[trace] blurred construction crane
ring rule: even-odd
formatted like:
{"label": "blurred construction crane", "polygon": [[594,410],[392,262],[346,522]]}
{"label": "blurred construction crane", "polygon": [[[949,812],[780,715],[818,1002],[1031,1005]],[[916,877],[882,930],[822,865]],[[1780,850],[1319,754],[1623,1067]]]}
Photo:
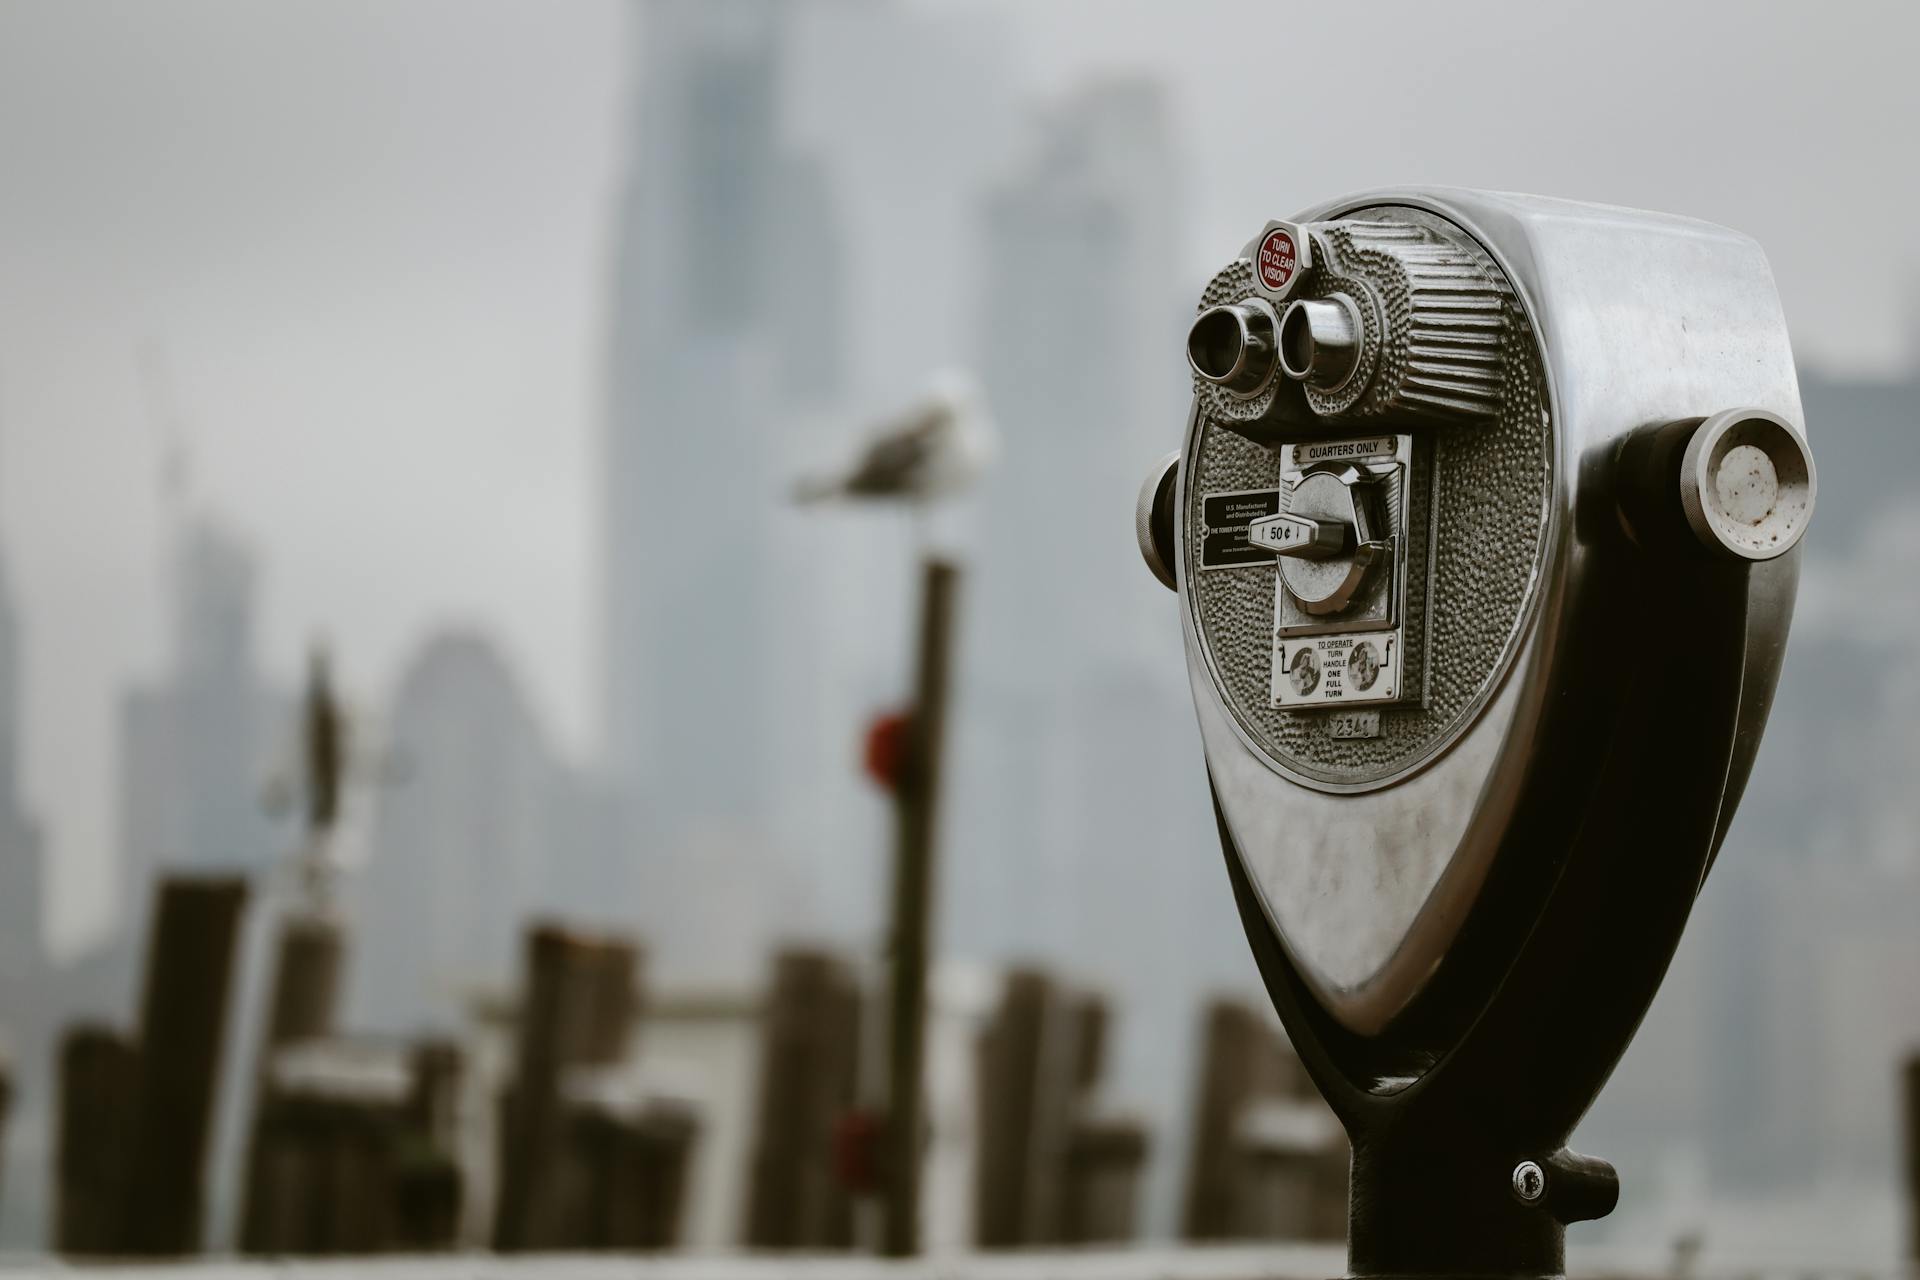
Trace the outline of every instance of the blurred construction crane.
{"label": "blurred construction crane", "polygon": [[275,773],[268,781],[263,799],[267,813],[279,819],[298,813],[303,827],[295,864],[308,907],[318,912],[328,906],[339,865],[333,847],[346,784],[357,781],[373,785],[394,785],[404,781],[407,773],[403,760],[370,741],[363,746],[353,729],[353,720],[334,691],[326,646],[318,641],[310,648],[307,683],[302,697],[296,740],[297,761]]}

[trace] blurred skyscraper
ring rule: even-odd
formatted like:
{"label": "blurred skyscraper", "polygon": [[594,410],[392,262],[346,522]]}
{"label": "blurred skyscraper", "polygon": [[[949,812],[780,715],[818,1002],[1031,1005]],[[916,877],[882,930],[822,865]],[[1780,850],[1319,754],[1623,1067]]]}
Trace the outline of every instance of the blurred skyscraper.
{"label": "blurred skyscraper", "polygon": [[263,809],[263,784],[290,742],[290,704],[285,696],[270,689],[257,663],[255,634],[256,570],[252,553],[232,532],[205,517],[187,520],[178,533],[171,570],[169,612],[172,652],[160,682],[128,691],[122,700],[120,750],[121,913],[129,925],[139,920],[156,870],[173,867],[248,871],[263,868],[287,853],[285,833],[275,828]]}
{"label": "blurred skyscraper", "polygon": [[563,899],[578,832],[567,826],[567,806],[577,795],[504,658],[487,639],[455,630],[432,637],[408,666],[395,698],[389,729],[395,780],[376,794],[368,862],[348,883],[354,927],[349,960],[352,1026],[390,1032],[460,1028],[468,1000],[478,989],[506,987],[530,916],[582,906]]}
{"label": "blurred skyscraper", "polygon": [[1129,851],[1133,836],[1091,863],[1092,821],[1152,778],[1155,743],[1127,742],[1120,772],[1081,771],[1088,752],[1122,747],[1088,731],[1117,712],[1112,698],[1159,700],[1172,720],[1183,692],[1177,629],[1168,627],[1165,594],[1145,573],[1127,534],[1127,501],[1151,460],[1177,443],[1182,385],[1176,362],[1179,280],[1175,265],[1174,154],[1163,98],[1150,81],[1114,81],[1087,89],[1043,112],[1015,172],[984,199],[984,288],[978,317],[980,365],[1004,437],[1002,462],[986,484],[981,552],[969,636],[970,683],[956,823],[981,854],[952,872],[1000,949],[1067,948],[1083,921],[1084,870]]}
{"label": "blurred skyscraper", "polygon": [[1920,991],[1901,977],[1920,968],[1920,937],[1912,927],[1913,905],[1920,897],[1920,798],[1911,784],[1920,734],[1920,600],[1909,586],[1920,573],[1920,520],[1901,478],[1920,462],[1920,369],[1898,379],[1836,378],[1805,370],[1800,383],[1823,494],[1818,516],[1808,533],[1799,604],[1768,732],[1722,858],[1702,897],[1712,1036],[1702,1063],[1710,1078],[1709,1166],[1718,1185],[1740,1191],[1881,1182],[1900,1166],[1895,1069],[1899,1057],[1920,1042]]}
{"label": "blurred skyscraper", "polygon": [[676,955],[718,940],[700,937],[684,905],[713,901],[770,841],[775,741],[783,702],[772,658],[803,621],[774,607],[774,530],[791,460],[782,448],[794,422],[841,390],[844,355],[836,299],[845,269],[829,180],[817,157],[792,147],[780,131],[795,23],[805,7],[786,0],[643,0],[635,8],[638,41],[625,195],[617,223],[604,454],[606,726],[612,766],[647,870],[644,898],[660,910],[644,916],[659,946]]}
{"label": "blurred skyscraper", "polygon": [[1004,458],[986,490],[955,811],[956,856],[948,869],[955,934],[994,953],[1047,956],[1117,998],[1115,1086],[1151,1115],[1155,1146],[1147,1211],[1151,1229],[1170,1229],[1174,1182],[1184,1164],[1192,1049],[1205,994],[1251,976],[1211,829],[1173,599],[1145,570],[1131,536],[1131,500],[1152,462],[1180,443],[1187,395],[1181,337],[1198,285],[1179,272],[1180,154],[1163,89],[1150,78],[1116,78],[1093,83],[1052,104],[1037,117],[1024,156],[984,203],[985,268],[978,320],[980,364],[1004,434]]}
{"label": "blurred skyscraper", "polygon": [[1878,381],[1806,372],[1800,383],[1822,491],[1822,507],[1806,538],[1796,619],[1764,744],[1691,928],[1642,1030],[1577,1138],[1579,1147],[1615,1161],[1642,1203],[1661,1204],[1675,1221],[1691,1211],[1701,1225],[1728,1207],[1756,1200],[1797,1209],[1779,1229],[1811,1235],[1889,1233],[1901,1173],[1896,1070],[1901,1055],[1920,1044],[1920,992],[1902,977],[1920,968],[1920,939],[1912,927],[1913,902],[1920,898],[1920,803],[1910,782],[1920,749],[1920,602],[1903,585],[1920,573],[1920,522],[1899,479],[1920,463],[1920,437],[1908,428],[1920,413],[1920,374]]}
{"label": "blurred skyscraper", "polygon": [[[1105,537],[1116,511],[1130,516],[1132,496],[1151,462],[1179,444],[1187,391],[1181,352],[1188,289],[1179,272],[1180,165],[1164,92],[1157,81],[1141,77],[1098,81],[1042,109],[1014,173],[987,196],[984,209],[985,267],[978,326],[980,367],[1006,436],[1003,462],[989,482],[982,640],[985,665],[1001,676],[1041,690],[1084,675],[1092,664],[1155,665],[1168,651],[1160,625],[1165,593],[1154,596],[1129,538]],[[1030,621],[1039,611],[1064,628],[1049,645],[1035,646]]]}

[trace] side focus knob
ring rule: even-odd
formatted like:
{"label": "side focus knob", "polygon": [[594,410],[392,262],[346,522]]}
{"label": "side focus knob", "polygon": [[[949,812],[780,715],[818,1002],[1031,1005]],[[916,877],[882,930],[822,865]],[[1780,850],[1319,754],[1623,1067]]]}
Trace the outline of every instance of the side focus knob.
{"label": "side focus knob", "polygon": [[1702,544],[1718,554],[1749,560],[1770,560],[1786,553],[1800,541],[1811,518],[1816,492],[1816,470],[1804,438],[1781,416],[1759,409],[1734,409],[1702,421],[1688,442],[1680,464],[1680,495],[1687,522]]}
{"label": "side focus knob", "polygon": [[1178,451],[1168,455],[1150,471],[1139,493],[1136,506],[1136,538],[1143,558],[1156,579],[1170,590],[1177,590],[1174,544],[1174,502],[1180,459]]}

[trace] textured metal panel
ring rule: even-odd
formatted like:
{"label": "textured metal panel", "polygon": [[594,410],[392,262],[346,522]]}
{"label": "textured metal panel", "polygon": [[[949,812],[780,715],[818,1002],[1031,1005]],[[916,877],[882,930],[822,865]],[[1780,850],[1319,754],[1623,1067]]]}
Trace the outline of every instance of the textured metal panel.
{"label": "textured metal panel", "polygon": [[[1425,762],[1472,719],[1502,671],[1518,635],[1538,570],[1551,493],[1552,428],[1538,345],[1499,269],[1468,238],[1422,210],[1369,209],[1367,217],[1396,220],[1376,233],[1365,227],[1320,228],[1336,261],[1371,264],[1364,277],[1324,272],[1312,292],[1362,291],[1389,316],[1387,345],[1370,339],[1344,413],[1289,430],[1295,439],[1400,429],[1445,414],[1491,414],[1419,432],[1432,451],[1416,461],[1409,552],[1407,688],[1426,688],[1423,702],[1383,708],[1378,738],[1340,738],[1328,733],[1325,711],[1275,709],[1268,705],[1276,569],[1266,565],[1201,573],[1195,560],[1205,495],[1277,485],[1279,453],[1223,425],[1213,412],[1225,397],[1206,386],[1186,494],[1189,602],[1210,665],[1240,731],[1276,766],[1303,780],[1347,788],[1388,784]],[[1219,273],[1204,293],[1202,308],[1243,297],[1251,288],[1251,263],[1240,258]],[[1245,401],[1233,403],[1231,425],[1243,422]],[[1424,536],[1431,526],[1435,534],[1430,565]],[[1475,335],[1498,335],[1497,348],[1475,340]]]}
{"label": "textured metal panel", "polygon": [[[1210,395],[1197,396],[1185,437],[1175,533],[1189,678],[1223,827],[1274,940],[1326,1011],[1359,1036],[1379,1036],[1418,998],[1455,942],[1497,860],[1535,856],[1505,843],[1523,805],[1540,800],[1534,766],[1552,716],[1581,681],[1562,656],[1585,644],[1593,603],[1612,586],[1623,536],[1613,472],[1622,443],[1644,428],[1712,415],[1732,406],[1766,410],[1805,436],[1787,331],[1764,254],[1747,236],[1689,219],[1533,197],[1449,189],[1400,189],[1332,200],[1298,216],[1304,226],[1372,219],[1457,228],[1497,266],[1512,296],[1507,344],[1532,352],[1509,368],[1496,421],[1409,414],[1435,424],[1407,430],[1435,445],[1437,483],[1450,510],[1444,536],[1487,534],[1489,541],[1443,563],[1436,548],[1426,717],[1460,694],[1443,662],[1463,628],[1494,627],[1476,609],[1519,617],[1505,656],[1495,659],[1482,708],[1468,707],[1423,755],[1403,737],[1408,711],[1381,707],[1382,738],[1334,737],[1336,714],[1271,712],[1254,688],[1221,676],[1217,658],[1235,643],[1229,627],[1208,638],[1196,599],[1257,572],[1230,568],[1192,573],[1189,504],[1204,482],[1202,453],[1219,440],[1239,451],[1335,434],[1308,407],[1299,382],[1258,421],[1212,414]],[[1785,642],[1794,568],[1791,559],[1754,566],[1742,696],[1728,799],[1745,777]],[[1523,431],[1531,411],[1540,469],[1523,490],[1513,487],[1512,457],[1459,451],[1474,433]],[[1307,773],[1317,759],[1362,778],[1375,768],[1357,753],[1398,742],[1408,766],[1371,782],[1341,783],[1335,770]],[[1528,578],[1497,573],[1500,558],[1522,555],[1529,528],[1537,549]],[[1401,429],[1399,417],[1386,414],[1336,429],[1349,437]],[[1525,499],[1525,516],[1508,525],[1480,508]],[[1290,723],[1327,725],[1326,742],[1304,742]],[[1408,623],[1418,623],[1423,605],[1410,594]],[[1251,439],[1228,439],[1228,420]]]}

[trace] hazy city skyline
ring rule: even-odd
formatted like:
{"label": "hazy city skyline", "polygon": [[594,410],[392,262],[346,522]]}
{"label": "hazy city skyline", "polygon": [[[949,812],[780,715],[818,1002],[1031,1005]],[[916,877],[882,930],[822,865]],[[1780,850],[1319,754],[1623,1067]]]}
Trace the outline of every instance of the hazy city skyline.
{"label": "hazy city skyline", "polygon": [[[525,673],[536,712],[573,756],[598,740],[595,468],[607,267],[617,192],[629,32],[623,6],[321,5],[57,5],[13,2],[0,18],[0,533],[10,550],[24,632],[26,798],[47,829],[55,939],[68,948],[107,922],[116,692],[160,666],[160,440],[137,366],[144,344],[164,349],[190,450],[193,492],[256,543],[263,565],[261,654],[272,679],[290,684],[316,630],[333,637],[346,687],[362,705],[384,702],[412,645],[434,624],[469,621],[495,635]],[[945,2],[927,8],[1007,50],[1008,99],[1026,110],[1103,71],[1141,69],[1165,79],[1186,165],[1181,267],[1195,280],[1264,216],[1354,187],[1433,180],[1541,191],[1693,213],[1747,230],[1769,247],[1803,361],[1821,368],[1888,373],[1906,360],[1916,250],[1902,242],[1824,234],[1833,206],[1906,207],[1920,176],[1874,159],[1879,125],[1915,117],[1920,90],[1896,65],[1909,39],[1849,40],[1847,15],[1913,24],[1883,7],[1617,6],[1586,15],[1500,2],[1382,12],[1212,2],[1182,7]],[[1411,38],[1367,45],[1381,76],[1362,89],[1337,83],[1323,50],[1391,19]],[[1336,123],[1292,129],[1294,103],[1342,102]],[[1284,162],[1254,159],[1284,130],[1299,146]],[[1503,76],[1461,75],[1497,53]],[[1528,94],[1552,98],[1555,111],[1524,110]]]}
{"label": "hazy city skyline", "polygon": [[[114,903],[124,842],[137,880],[157,858],[270,865],[283,854],[254,797],[291,748],[251,721],[323,636],[368,733],[424,754],[412,790],[354,794],[376,865],[345,897],[372,936],[349,964],[370,1025],[454,1020],[471,982],[506,975],[518,916],[548,906],[634,927],[668,974],[696,946],[735,982],[759,982],[767,945],[797,934],[873,949],[886,843],[884,804],[854,768],[863,715],[898,701],[911,539],[904,521],[839,511],[797,514],[775,495],[947,364],[975,365],[1008,432],[1003,463],[962,517],[971,557],[942,909],[947,954],[992,962],[1034,954],[1116,994],[1115,1093],[1152,1111],[1149,1233],[1165,1230],[1183,1143],[1187,1026],[1205,989],[1253,984],[1211,834],[1170,600],[1139,566],[1128,532],[1134,483],[1180,437],[1182,308],[1262,220],[1354,189],[1424,181],[1518,189],[1694,214],[1754,234],[1770,253],[1803,366],[1824,494],[1796,660],[1735,839],[1742,873],[1720,872],[1665,999],[1595,1125],[1635,1176],[1657,1167],[1669,1190],[1772,1170],[1874,1181],[1889,1152],[1874,1086],[1920,1013],[1873,976],[1920,960],[1884,919],[1869,928],[1872,876],[1819,878],[1833,864],[1914,886],[1899,784],[1808,743],[1847,722],[1910,763],[1914,620],[1897,609],[1868,636],[1831,597],[1917,547],[1903,493],[1871,487],[1875,452],[1909,447],[1913,368],[1920,351],[1920,246],[1837,230],[1835,207],[1907,208],[1920,180],[1865,141],[1920,114],[1899,39],[1836,37],[1856,9],[1623,6],[1578,16],[1505,0],[1381,11],[1204,0],[1175,10],[1137,0],[593,0],[559,9],[432,0],[256,8],[220,0],[58,6],[0,1],[0,544],[17,636],[0,625],[0,669],[19,664],[21,815],[38,826],[57,946],[140,941],[146,886]],[[1802,1114],[1777,1106],[1811,1080],[1837,1080]],[[174,760],[175,719],[206,730]],[[407,926],[460,896],[437,930]]]}

